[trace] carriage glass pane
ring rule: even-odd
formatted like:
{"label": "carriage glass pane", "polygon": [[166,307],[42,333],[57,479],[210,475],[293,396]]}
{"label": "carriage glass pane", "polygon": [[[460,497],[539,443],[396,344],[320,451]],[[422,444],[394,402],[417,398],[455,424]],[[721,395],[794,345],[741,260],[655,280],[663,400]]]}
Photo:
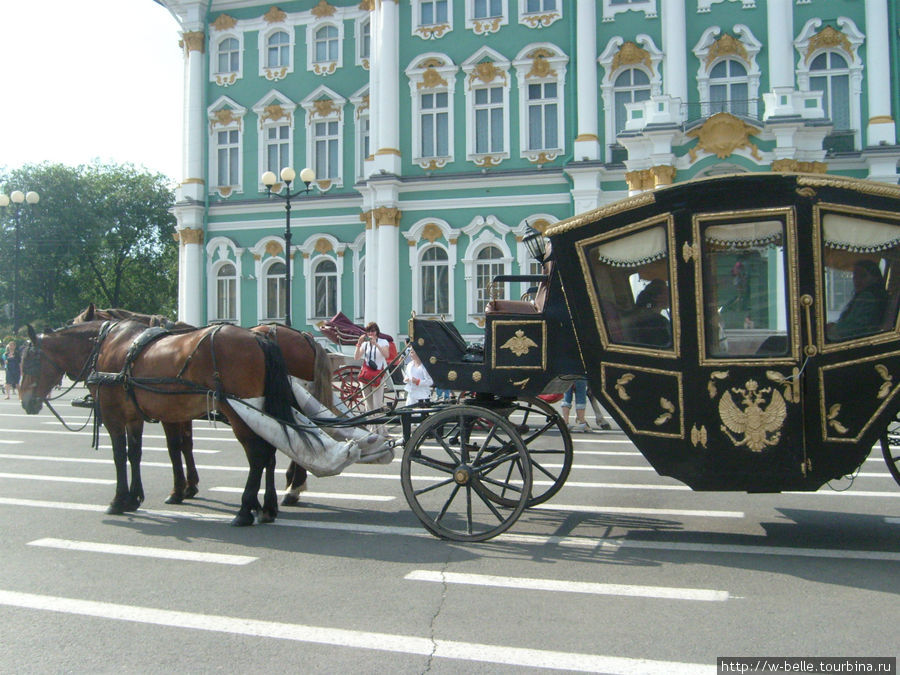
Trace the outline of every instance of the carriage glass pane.
{"label": "carriage glass pane", "polygon": [[611,343],[668,351],[673,349],[673,339],[670,291],[672,284],[668,262],[668,241],[665,227],[658,225],[598,243],[588,249],[592,280],[606,334]]}
{"label": "carriage glass pane", "polygon": [[784,225],[780,220],[746,221],[712,223],[702,230],[702,266],[703,338],[707,355],[716,358],[774,357],[787,355],[789,348]]}
{"label": "carriage glass pane", "polygon": [[898,305],[900,297],[900,225],[836,213],[826,213],[822,219],[823,237],[824,308],[825,336],[828,343],[843,342],[896,330]]}

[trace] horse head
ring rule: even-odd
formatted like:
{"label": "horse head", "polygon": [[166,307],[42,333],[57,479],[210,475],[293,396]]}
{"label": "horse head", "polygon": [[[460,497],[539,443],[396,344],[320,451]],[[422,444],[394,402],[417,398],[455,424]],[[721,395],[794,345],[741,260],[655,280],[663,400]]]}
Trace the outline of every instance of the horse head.
{"label": "horse head", "polygon": [[55,384],[49,381],[55,376],[57,384],[61,379],[63,371],[58,371],[42,357],[41,343],[42,335],[38,336],[31,324],[26,324],[29,341],[22,350],[21,361],[22,376],[19,386],[19,393],[23,408],[29,414],[37,414],[41,410],[45,397]]}

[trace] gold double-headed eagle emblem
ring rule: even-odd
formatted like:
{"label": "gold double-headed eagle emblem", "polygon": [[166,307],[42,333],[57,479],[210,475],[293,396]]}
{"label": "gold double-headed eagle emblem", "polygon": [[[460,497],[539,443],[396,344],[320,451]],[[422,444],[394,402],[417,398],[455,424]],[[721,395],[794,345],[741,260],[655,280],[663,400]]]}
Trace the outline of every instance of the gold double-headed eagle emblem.
{"label": "gold double-headed eagle emblem", "polygon": [[[745,446],[753,452],[761,452],[768,446],[775,445],[779,442],[781,431],[787,416],[787,408],[784,398],[777,389],[770,387],[760,388],[757,381],[750,379],[743,388],[732,388],[724,393],[719,401],[718,409],[723,425],[721,429],[737,447]],[[733,394],[739,395],[739,403],[735,402]],[[768,403],[764,400],[768,394]]]}

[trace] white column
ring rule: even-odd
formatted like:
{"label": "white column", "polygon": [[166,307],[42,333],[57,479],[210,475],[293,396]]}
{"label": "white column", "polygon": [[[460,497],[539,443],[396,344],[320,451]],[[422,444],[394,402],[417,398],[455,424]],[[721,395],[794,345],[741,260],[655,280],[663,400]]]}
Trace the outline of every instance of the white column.
{"label": "white column", "polygon": [[378,250],[378,244],[376,238],[376,230],[373,211],[369,211],[366,215],[365,245],[366,261],[365,306],[364,318],[365,323],[378,320],[378,271],[379,267]]}
{"label": "white column", "polygon": [[[178,320],[198,326],[205,324],[202,308],[203,288],[203,246],[204,234],[201,227],[184,227],[177,230],[179,245],[179,282],[178,297],[179,301],[178,314]],[[180,216],[179,221],[188,220],[202,212],[202,207],[193,207],[191,211],[180,211],[176,207],[176,216]]]}
{"label": "white column", "polygon": [[793,16],[793,2],[771,2],[766,4],[767,12],[767,47],[769,51],[768,61],[771,92],[764,94],[765,110],[765,117],[792,115],[796,114],[793,94],[795,86],[794,81]]}
{"label": "white column", "polygon": [[380,207],[374,210],[373,219],[377,241],[378,259],[376,272],[377,278],[377,315],[375,319],[383,332],[396,337],[399,329],[399,228],[400,212],[397,208]]}
{"label": "white column", "polygon": [[399,7],[398,0],[376,0],[376,12],[379,16],[374,26],[378,32],[377,49],[373,52],[372,67],[378,71],[375,78],[378,87],[377,100],[378,108],[372,108],[372,117],[377,129],[374,170],[397,175],[401,174],[399,128]]}
{"label": "white column", "polygon": [[599,117],[598,111],[597,50],[596,0],[577,0],[576,33],[577,75],[577,136],[575,140],[574,161],[597,160],[601,158],[598,130]]}
{"label": "white column", "polygon": [[891,105],[890,101],[891,89],[888,83],[891,71],[888,36],[888,11],[887,0],[865,0],[867,42],[866,49],[866,63],[869,118],[867,127],[866,146],[891,145],[896,143],[895,123],[891,115]]}
{"label": "white column", "polygon": [[205,189],[203,162],[205,115],[203,108],[205,35],[200,30],[182,33],[185,55],[185,69],[182,153],[183,180],[176,196],[176,201],[188,199],[203,201]]}
{"label": "white column", "polygon": [[[661,0],[661,18],[663,30],[662,38],[664,55],[664,93],[673,98],[678,99],[680,103],[686,103],[688,99],[687,68],[687,45],[685,11],[685,0]],[[684,112],[678,116],[684,118]]]}

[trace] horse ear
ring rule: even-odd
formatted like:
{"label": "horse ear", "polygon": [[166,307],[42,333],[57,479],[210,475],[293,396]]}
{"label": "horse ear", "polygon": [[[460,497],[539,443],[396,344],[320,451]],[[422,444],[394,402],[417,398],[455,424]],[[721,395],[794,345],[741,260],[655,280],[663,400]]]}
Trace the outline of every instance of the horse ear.
{"label": "horse ear", "polygon": [[26,324],[29,338],[33,344],[37,344],[37,336],[31,324]]}
{"label": "horse ear", "polygon": [[85,320],[90,321],[94,320],[95,309],[95,305],[92,301],[88,307],[85,311]]}

